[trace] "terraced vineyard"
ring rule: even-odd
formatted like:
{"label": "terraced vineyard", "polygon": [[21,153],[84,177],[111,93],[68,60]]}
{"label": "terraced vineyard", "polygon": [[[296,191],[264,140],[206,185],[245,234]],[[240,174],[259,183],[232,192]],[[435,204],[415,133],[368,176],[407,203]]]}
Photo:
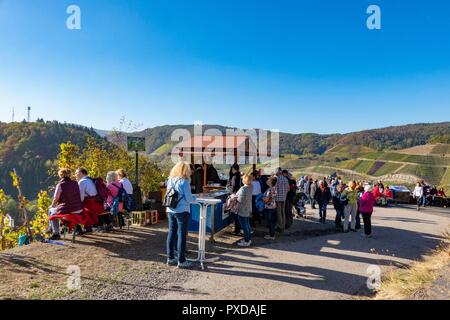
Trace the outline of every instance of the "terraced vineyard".
{"label": "terraced vineyard", "polygon": [[411,149],[404,153],[391,151],[386,152],[374,151],[368,148],[362,148],[358,146],[348,146],[340,145],[332,148],[321,156],[312,157],[307,160],[295,155],[291,155],[281,162],[284,167],[292,169],[296,172],[304,174],[313,173],[316,175],[327,175],[335,172],[347,179],[374,179],[378,178],[391,179],[390,184],[395,179],[399,179],[396,183],[401,183],[401,179],[405,179],[404,184],[411,183],[416,179],[423,179],[429,183],[445,187],[450,193],[450,157],[446,155],[450,152],[450,145],[442,145],[435,145],[423,146],[420,150],[425,150],[427,154],[411,154]]}

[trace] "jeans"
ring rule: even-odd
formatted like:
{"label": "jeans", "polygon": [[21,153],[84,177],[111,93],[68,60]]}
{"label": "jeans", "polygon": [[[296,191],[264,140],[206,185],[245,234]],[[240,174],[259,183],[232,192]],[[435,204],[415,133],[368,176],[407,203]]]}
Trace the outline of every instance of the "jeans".
{"label": "jeans", "polygon": [[276,209],[265,209],[265,215],[267,223],[267,227],[269,228],[269,233],[271,237],[275,236],[276,217]]}
{"label": "jeans", "polygon": [[312,197],[310,197],[311,207],[311,209],[315,209],[316,200]]}
{"label": "jeans", "polygon": [[321,219],[325,220],[326,218],[326,213],[328,202],[326,201],[322,201],[320,202],[319,203],[319,215]]}
{"label": "jeans", "polygon": [[[53,221],[49,221],[49,229],[56,235],[60,234],[60,224],[59,220],[51,220]],[[57,209],[55,208],[50,208],[48,215],[50,217],[57,214]]]}
{"label": "jeans", "polygon": [[355,230],[356,223],[357,205],[356,203],[354,204],[349,204],[345,206],[344,214],[344,223],[343,230],[346,231],[348,230],[349,219],[351,215],[351,229]]}
{"label": "jeans", "polygon": [[241,230],[241,226],[238,218],[238,214],[234,213],[231,214],[235,217],[234,218],[235,228],[234,233],[238,235],[239,234]]}
{"label": "jeans", "polygon": [[243,230],[244,234],[244,240],[247,242],[251,241],[250,240],[251,229],[250,228],[250,218],[248,217],[242,217],[238,215],[238,219],[241,226]]}
{"label": "jeans", "polygon": [[276,224],[277,228],[280,229],[281,232],[284,232],[285,228],[286,221],[285,208],[285,201],[277,201],[276,204],[277,219]]}
{"label": "jeans", "polygon": [[344,217],[344,210],[342,209],[336,209],[335,225],[340,227],[342,223],[342,217]]}
{"label": "jeans", "polygon": [[364,224],[364,230],[366,235],[371,235],[371,219],[372,213],[361,213],[363,218]]}
{"label": "jeans", "polygon": [[420,201],[422,205],[422,206],[426,207],[426,206],[428,203],[427,198],[426,196],[422,196],[420,200],[422,201]]}
{"label": "jeans", "polygon": [[[166,245],[167,247],[167,255],[169,259],[175,259],[175,245],[176,245],[178,257],[178,262],[183,264],[186,260],[185,256],[186,246],[187,234],[190,215],[187,211],[183,213],[168,213],[168,233]],[[177,245],[175,242],[177,239]]]}

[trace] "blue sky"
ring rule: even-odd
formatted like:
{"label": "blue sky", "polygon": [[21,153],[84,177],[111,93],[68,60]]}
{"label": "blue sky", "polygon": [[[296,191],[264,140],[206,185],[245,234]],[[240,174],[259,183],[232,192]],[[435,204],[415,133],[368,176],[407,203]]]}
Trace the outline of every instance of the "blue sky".
{"label": "blue sky", "polygon": [[[16,121],[26,117],[26,105],[33,107],[32,118],[73,122],[106,130],[117,126],[122,115],[146,127],[168,124],[191,124],[195,121],[247,128],[256,127],[292,132],[346,132],[409,123],[450,121],[450,2],[442,0],[415,1],[397,0],[298,1],[228,0],[171,1],[135,0],[0,0],[0,121],[10,121],[12,106],[16,111]],[[382,29],[374,32],[366,28],[366,10],[369,4],[379,4],[382,14]],[[82,14],[81,31],[71,31],[66,28],[66,8],[71,4],[79,4]]]}

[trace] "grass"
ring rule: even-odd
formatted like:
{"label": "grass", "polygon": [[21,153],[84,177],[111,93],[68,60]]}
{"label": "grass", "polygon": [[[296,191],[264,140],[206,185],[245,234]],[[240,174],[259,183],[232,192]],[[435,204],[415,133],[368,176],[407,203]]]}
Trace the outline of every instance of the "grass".
{"label": "grass", "polygon": [[446,155],[450,154],[450,145],[446,144],[439,144],[434,147],[431,152],[432,154],[441,155]]}
{"label": "grass", "polygon": [[434,251],[430,257],[423,261],[417,261],[407,268],[398,270],[393,270],[383,277],[381,287],[378,291],[375,299],[382,300],[397,300],[414,299],[418,297],[423,297],[424,293],[429,286],[437,277],[442,268],[447,267],[450,263],[450,247],[449,243],[450,239],[450,235],[447,231],[444,235],[445,239],[441,246]]}

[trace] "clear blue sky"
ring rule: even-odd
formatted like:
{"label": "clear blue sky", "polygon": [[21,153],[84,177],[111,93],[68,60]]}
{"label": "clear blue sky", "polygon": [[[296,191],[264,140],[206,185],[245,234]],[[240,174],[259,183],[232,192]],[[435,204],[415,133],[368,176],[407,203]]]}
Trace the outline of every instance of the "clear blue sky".
{"label": "clear blue sky", "polygon": [[[180,1],[160,0],[0,0],[0,121],[10,121],[12,106],[16,108],[16,120],[24,119],[27,104],[33,107],[32,116],[46,119],[73,122],[102,129],[110,129],[118,124],[122,115],[146,127],[167,124],[190,124],[197,120],[207,123],[244,127],[274,128],[289,132],[346,132],[408,123],[450,121],[450,2],[443,0],[377,0],[315,1],[213,0]],[[80,5],[82,13],[82,28],[79,32],[66,30],[66,8],[71,4]],[[371,31],[366,28],[366,10],[369,4],[378,4],[382,11],[382,31]]]}

